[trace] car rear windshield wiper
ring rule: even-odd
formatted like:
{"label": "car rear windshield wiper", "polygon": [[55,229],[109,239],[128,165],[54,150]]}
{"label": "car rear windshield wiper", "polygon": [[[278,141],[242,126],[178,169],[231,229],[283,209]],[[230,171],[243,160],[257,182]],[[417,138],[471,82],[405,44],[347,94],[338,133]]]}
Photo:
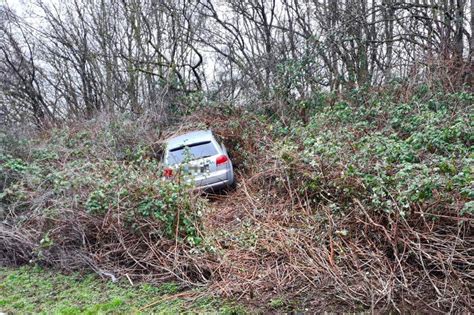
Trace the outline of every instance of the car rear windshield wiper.
{"label": "car rear windshield wiper", "polygon": [[173,152],[181,150],[185,148],[186,147],[191,147],[189,148],[202,145],[211,143],[210,141],[206,141],[204,142],[200,142],[187,145],[183,145],[169,150],[171,151],[169,152]]}

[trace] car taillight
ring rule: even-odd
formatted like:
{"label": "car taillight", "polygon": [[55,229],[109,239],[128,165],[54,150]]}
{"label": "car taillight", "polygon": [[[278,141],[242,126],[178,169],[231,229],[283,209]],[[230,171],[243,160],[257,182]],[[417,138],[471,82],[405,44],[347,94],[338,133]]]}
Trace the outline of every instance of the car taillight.
{"label": "car taillight", "polygon": [[229,160],[227,156],[225,155],[221,155],[217,157],[216,160],[216,165],[220,165],[225,163]]}
{"label": "car taillight", "polygon": [[171,177],[172,177],[173,173],[173,170],[170,168],[165,168],[163,172],[163,175],[168,178]]}

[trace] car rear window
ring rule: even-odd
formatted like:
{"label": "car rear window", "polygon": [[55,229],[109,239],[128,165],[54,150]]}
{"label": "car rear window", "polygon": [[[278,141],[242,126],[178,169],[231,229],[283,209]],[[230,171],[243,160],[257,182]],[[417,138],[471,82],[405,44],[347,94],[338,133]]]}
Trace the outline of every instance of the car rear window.
{"label": "car rear window", "polygon": [[218,152],[214,145],[210,140],[206,142],[201,142],[175,148],[171,149],[169,152],[169,164],[177,164],[181,163],[188,158],[190,160],[194,160],[211,156],[216,155]]}

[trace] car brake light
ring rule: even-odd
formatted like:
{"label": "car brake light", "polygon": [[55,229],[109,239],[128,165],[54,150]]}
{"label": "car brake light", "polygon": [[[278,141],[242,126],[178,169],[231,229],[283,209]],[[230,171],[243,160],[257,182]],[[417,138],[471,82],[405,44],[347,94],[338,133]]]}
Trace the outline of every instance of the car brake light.
{"label": "car brake light", "polygon": [[168,177],[172,177],[173,173],[173,170],[170,168],[165,168],[163,173],[165,177],[170,178]]}
{"label": "car brake light", "polygon": [[225,163],[229,160],[227,156],[225,155],[221,155],[217,157],[216,160],[216,165],[220,165]]}

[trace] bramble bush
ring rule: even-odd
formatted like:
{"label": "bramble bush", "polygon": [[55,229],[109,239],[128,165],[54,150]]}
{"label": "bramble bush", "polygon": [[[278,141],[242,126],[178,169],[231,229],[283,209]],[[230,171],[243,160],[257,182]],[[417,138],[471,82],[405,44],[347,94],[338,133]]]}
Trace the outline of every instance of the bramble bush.
{"label": "bramble bush", "polygon": [[[461,198],[462,207],[457,209],[458,215],[467,214],[472,207],[473,190],[472,185],[473,145],[474,137],[472,115],[469,111],[459,110],[459,105],[469,109],[473,98],[471,93],[458,93],[437,96],[421,102],[416,95],[408,102],[398,102],[385,97],[385,103],[376,98],[360,107],[350,103],[351,99],[341,101],[332,106],[325,106],[316,111],[307,125],[294,127],[290,132],[288,137],[283,137],[277,150],[284,160],[288,160],[288,151],[300,151],[300,160],[314,167],[314,179],[319,177],[316,162],[320,159],[329,165],[339,166],[346,177],[350,177],[361,184],[363,188],[354,190],[357,198],[365,198],[375,209],[407,215],[408,210],[412,205],[433,202],[437,200],[446,203],[453,203],[455,198]],[[352,98],[359,100],[363,98],[352,94]]]}
{"label": "bramble bush", "polygon": [[[181,241],[193,246],[200,244],[202,239],[199,234],[200,216],[206,203],[189,192],[192,185],[163,180],[161,163],[152,157],[151,148],[139,143],[132,148],[128,147],[131,137],[138,136],[136,130],[126,138],[111,136],[110,132],[122,135],[132,128],[129,122],[122,124],[113,121],[110,126],[104,126],[96,133],[86,130],[65,128],[52,130],[46,140],[36,139],[21,142],[24,146],[29,148],[30,155],[19,158],[5,152],[0,154],[0,171],[2,182],[6,184],[0,195],[0,201],[5,209],[1,215],[2,220],[13,220],[24,211],[35,209],[42,218],[51,219],[64,216],[67,211],[84,212],[87,216],[104,217],[112,212],[123,218],[123,227],[137,232],[145,220],[152,220],[161,224],[161,230],[152,231],[155,237]],[[110,136],[113,140],[107,140]]]}
{"label": "bramble bush", "polygon": [[422,86],[409,93],[400,93],[400,87],[395,85],[377,93],[364,87],[339,96],[319,91],[308,99],[294,100],[295,110],[280,118],[276,109],[270,116],[266,107],[256,112],[243,108],[213,105],[203,108],[202,99],[196,98],[197,111],[179,121],[179,131],[212,127],[229,150],[239,184],[234,192],[208,200],[189,192],[189,186],[161,179],[162,170],[157,158],[161,150],[159,143],[166,136],[155,126],[119,117],[106,121],[97,120],[46,131],[34,137],[18,137],[2,134],[0,151],[1,219],[6,237],[0,240],[16,262],[47,261],[52,265],[70,268],[70,264],[88,257],[78,269],[91,267],[101,275],[103,269],[114,271],[118,275],[133,275],[154,281],[173,279],[187,286],[209,284],[214,293],[243,297],[242,292],[253,292],[255,300],[279,308],[282,301],[299,299],[305,303],[319,302],[307,298],[325,292],[324,305],[353,305],[391,311],[405,305],[429,307],[439,311],[466,310],[472,305],[469,293],[472,239],[471,224],[474,213],[472,94],[466,92],[449,94],[439,93]]}

